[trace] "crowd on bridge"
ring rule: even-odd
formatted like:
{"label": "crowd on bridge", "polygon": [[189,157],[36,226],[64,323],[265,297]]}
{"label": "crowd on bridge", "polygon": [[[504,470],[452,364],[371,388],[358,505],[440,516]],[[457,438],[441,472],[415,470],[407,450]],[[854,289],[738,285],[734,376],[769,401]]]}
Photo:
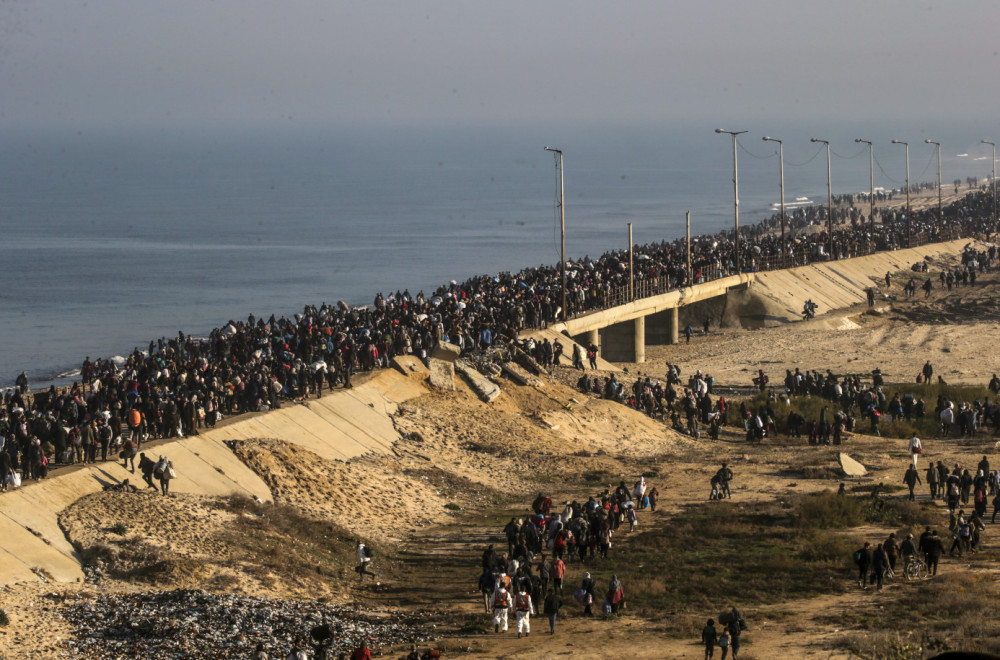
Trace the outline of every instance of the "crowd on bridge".
{"label": "crowd on bridge", "polygon": [[[489,276],[483,275],[439,287],[432,295],[402,291],[376,296],[372,304],[355,308],[344,303],[309,305],[292,317],[230,321],[199,339],[184,334],[156,340],[122,358],[83,360],[79,382],[66,389],[49,388],[32,394],[26,372],[4,393],[0,440],[10,468],[32,478],[43,478],[52,463],[87,462],[107,458],[107,451],[135,451],[148,439],[191,436],[228,415],[267,410],[339,387],[350,388],[353,373],[387,367],[394,356],[412,354],[426,361],[435,344],[446,339],[468,353],[515,339],[522,329],[544,327],[560,318],[562,301],[561,274],[559,266],[541,266]],[[688,277],[685,239],[637,246],[635,280],[668,289],[736,272],[733,234],[725,233],[691,239],[693,279]],[[628,254],[622,250],[567,264],[566,313],[574,315],[615,303],[613,293],[630,282]],[[940,219],[930,209],[912,213],[910,231],[930,241],[993,231],[988,194],[975,191],[948,206]],[[836,230],[837,258],[859,253],[868,246],[890,250],[906,244],[906,224],[898,210],[883,210],[873,236],[860,211],[849,202],[835,211],[844,222]],[[783,252],[771,220],[744,228],[740,244],[743,268],[750,271]],[[790,253],[797,259],[827,259],[825,234],[800,231]],[[793,230],[822,225],[823,207],[796,208],[788,219]],[[638,406],[656,405],[656,388],[644,385],[623,394]]]}

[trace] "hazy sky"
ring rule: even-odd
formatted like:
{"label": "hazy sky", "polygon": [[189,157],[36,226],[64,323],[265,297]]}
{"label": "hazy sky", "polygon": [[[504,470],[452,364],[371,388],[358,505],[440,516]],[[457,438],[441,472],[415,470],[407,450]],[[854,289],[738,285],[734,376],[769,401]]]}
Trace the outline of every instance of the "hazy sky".
{"label": "hazy sky", "polygon": [[840,0],[831,2],[792,0],[657,2],[474,0],[285,0],[171,0],[162,3],[127,0],[0,2],[0,121],[9,128],[34,123],[86,126],[101,124],[146,126],[315,124],[328,122],[484,124],[566,120],[631,122],[703,118],[750,120],[772,118],[826,119],[991,120],[1000,106],[998,24],[1000,4],[995,1]]}

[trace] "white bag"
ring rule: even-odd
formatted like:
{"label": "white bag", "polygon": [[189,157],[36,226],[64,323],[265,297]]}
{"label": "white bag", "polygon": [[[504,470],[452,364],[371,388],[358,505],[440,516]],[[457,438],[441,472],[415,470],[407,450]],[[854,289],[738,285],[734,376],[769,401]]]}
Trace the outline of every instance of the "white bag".
{"label": "white bag", "polygon": [[12,487],[15,489],[20,488],[22,484],[22,481],[20,473],[15,471],[11,471],[7,476],[6,481],[7,485]]}

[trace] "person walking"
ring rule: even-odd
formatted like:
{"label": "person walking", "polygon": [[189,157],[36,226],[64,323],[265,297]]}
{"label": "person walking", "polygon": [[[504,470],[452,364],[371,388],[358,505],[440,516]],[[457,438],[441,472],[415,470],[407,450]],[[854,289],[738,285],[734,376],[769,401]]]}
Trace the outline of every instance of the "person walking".
{"label": "person walking", "polygon": [[626,603],[625,595],[622,584],[617,575],[612,575],[607,594],[606,599],[610,606],[612,614],[618,614],[620,610],[625,609]]}
{"label": "person walking", "polygon": [[582,595],[579,600],[584,606],[583,614],[586,616],[593,616],[592,607],[594,599],[594,592],[596,584],[589,572],[585,572],[581,583],[581,587],[578,593],[582,591]]}
{"label": "person walking", "polygon": [[867,589],[867,580],[873,561],[872,551],[870,547],[870,542],[865,541],[863,547],[854,553],[855,562],[859,569],[858,584],[863,589]]}
{"label": "person walking", "polygon": [[744,626],[746,625],[741,614],[738,609],[734,606],[729,617],[729,621],[726,625],[726,631],[729,636],[729,645],[732,651],[732,656],[733,660],[738,660],[738,655],[740,647],[740,637],[743,631]]}
{"label": "person walking", "polygon": [[724,628],[721,633],[718,640],[718,645],[721,651],[721,660],[727,660],[727,656],[730,644],[730,639],[728,630]]}
{"label": "person walking", "polygon": [[554,557],[551,562],[551,574],[553,581],[553,591],[557,592],[561,597],[562,594],[563,582],[566,572],[566,565],[560,557]]}
{"label": "person walking", "polygon": [[914,434],[908,444],[908,449],[911,457],[913,468],[916,469],[917,467],[918,456],[922,453],[922,445],[920,440],[914,432]]}
{"label": "person walking", "polygon": [[930,497],[933,501],[938,496],[939,476],[937,469],[932,460],[925,473],[926,481],[930,491]]}
{"label": "person walking", "polygon": [[877,591],[881,591],[883,587],[883,580],[888,564],[884,547],[878,544],[872,555],[872,577],[877,586]]}
{"label": "person walking", "polygon": [[363,581],[364,575],[369,575],[374,578],[376,574],[368,569],[372,558],[372,553],[370,548],[359,539],[357,543],[356,550],[359,563],[355,570],[359,575],[359,581]]}
{"label": "person walking", "polygon": [[920,549],[924,554],[925,562],[927,565],[928,573],[933,576],[936,576],[939,560],[944,551],[943,544],[935,529],[928,535],[922,535],[920,543]]}
{"label": "person walking", "polygon": [[909,490],[909,501],[915,501],[914,489],[917,483],[921,483],[919,475],[916,469],[915,465],[909,465],[904,475],[903,483],[906,484]]}
{"label": "person walking", "polygon": [[705,660],[711,660],[714,655],[714,649],[718,641],[717,632],[714,626],[714,620],[710,618],[702,631],[702,641],[705,646]]}
{"label": "person walking", "polygon": [[507,632],[508,628],[508,614],[511,604],[508,592],[506,588],[501,588],[494,591],[493,604],[493,620],[495,632],[500,633],[502,625],[502,632]]}
{"label": "person walking", "polygon": [[887,562],[888,569],[895,574],[898,558],[900,554],[901,547],[896,538],[896,534],[892,532],[883,544],[883,548]]}
{"label": "person walking", "polygon": [[544,601],[544,612],[548,617],[550,629],[550,635],[554,635],[556,622],[559,611],[562,606],[563,602],[562,598],[553,590],[546,595]]}
{"label": "person walking", "polygon": [[530,618],[535,612],[534,606],[530,594],[526,593],[522,585],[515,597],[515,604],[518,638],[521,638],[523,632],[525,636],[530,636]]}

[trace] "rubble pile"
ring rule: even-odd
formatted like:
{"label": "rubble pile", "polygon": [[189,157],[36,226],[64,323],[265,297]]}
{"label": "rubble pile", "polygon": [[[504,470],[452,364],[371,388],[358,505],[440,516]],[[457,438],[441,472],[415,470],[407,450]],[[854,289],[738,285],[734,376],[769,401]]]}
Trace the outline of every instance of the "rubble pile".
{"label": "rubble pile", "polygon": [[75,639],[69,642],[71,649],[84,657],[99,659],[138,658],[247,658],[261,642],[272,657],[284,657],[295,641],[305,644],[311,630],[325,622],[330,626],[333,638],[330,652],[350,651],[363,638],[372,648],[406,642],[422,642],[431,639],[428,631],[415,623],[424,619],[413,614],[386,610],[359,610],[315,601],[288,601],[227,594],[214,594],[196,589],[129,594],[108,594],[80,600],[66,606],[65,619],[75,628]]}

